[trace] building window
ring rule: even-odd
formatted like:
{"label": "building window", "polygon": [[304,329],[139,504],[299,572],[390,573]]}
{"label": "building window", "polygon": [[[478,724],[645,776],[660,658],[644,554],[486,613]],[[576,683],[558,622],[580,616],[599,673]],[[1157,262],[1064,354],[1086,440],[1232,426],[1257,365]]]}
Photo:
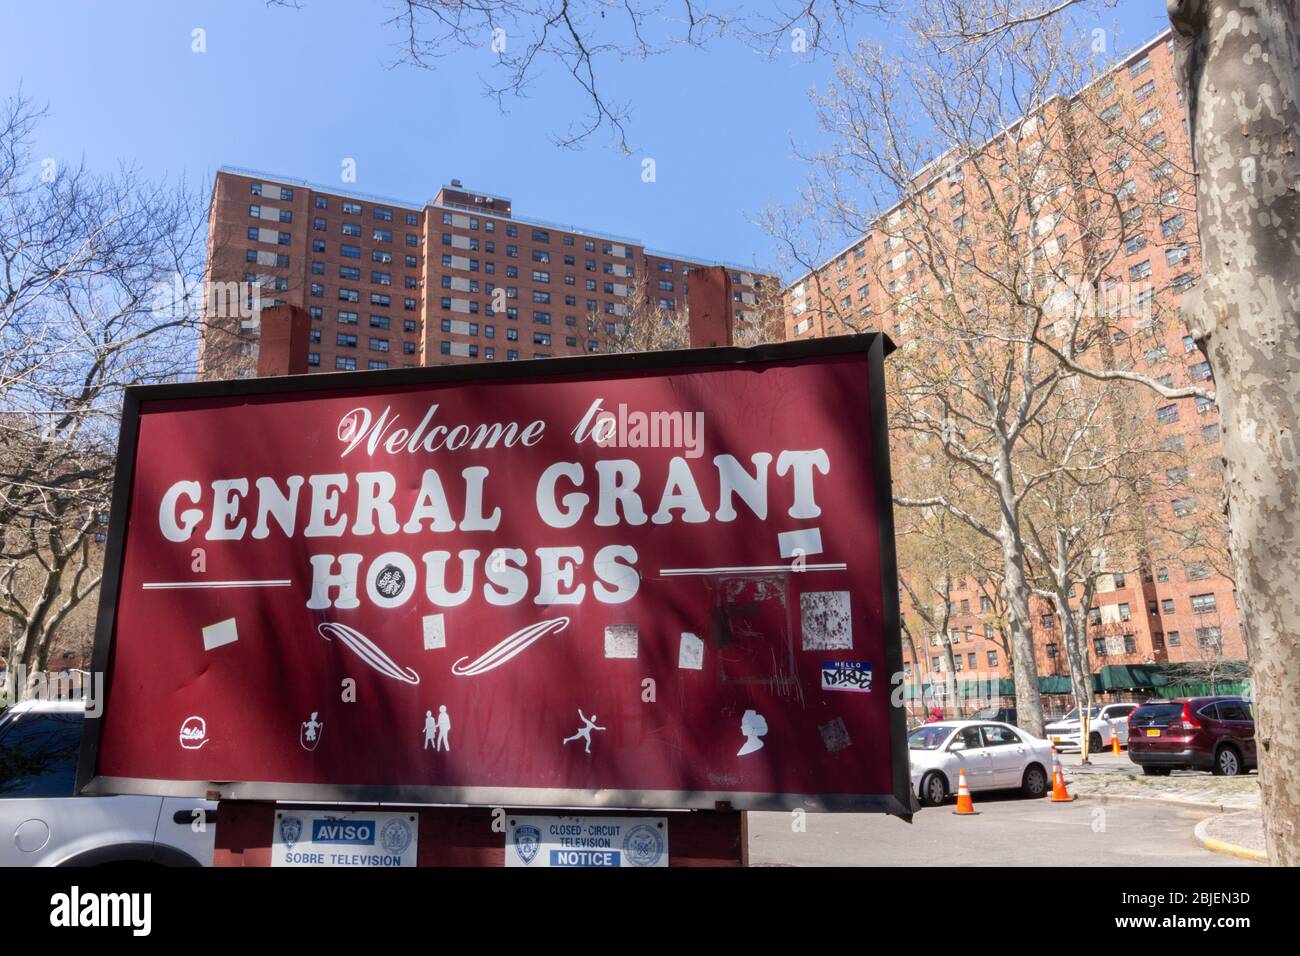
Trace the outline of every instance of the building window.
{"label": "building window", "polygon": [[1213,627],[1206,627],[1196,628],[1196,636],[1198,645],[1205,648],[1220,648],[1222,643],[1222,635],[1220,627],[1215,626]]}
{"label": "building window", "polygon": [[357,366],[357,361],[355,357],[350,357],[338,356],[335,360],[335,369],[344,371],[356,370]]}
{"label": "building window", "polygon": [[1212,613],[1217,610],[1215,595],[1211,593],[1191,595],[1191,607],[1194,614],[1201,614]]}

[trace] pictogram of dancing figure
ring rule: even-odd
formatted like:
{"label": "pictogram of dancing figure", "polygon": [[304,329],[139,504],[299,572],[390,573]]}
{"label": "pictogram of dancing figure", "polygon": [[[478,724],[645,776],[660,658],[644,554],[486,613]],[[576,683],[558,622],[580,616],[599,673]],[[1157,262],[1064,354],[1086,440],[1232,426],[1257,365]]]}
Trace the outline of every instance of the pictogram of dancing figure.
{"label": "pictogram of dancing figure", "polygon": [[585,752],[590,754],[591,738],[591,734],[592,730],[598,730],[603,731],[607,729],[598,725],[594,722],[599,716],[594,714],[590,717],[585,716],[579,707],[578,713],[585,725],[581,728],[573,735],[564,739],[562,743],[565,745],[569,742],[577,740],[581,738],[585,741]]}

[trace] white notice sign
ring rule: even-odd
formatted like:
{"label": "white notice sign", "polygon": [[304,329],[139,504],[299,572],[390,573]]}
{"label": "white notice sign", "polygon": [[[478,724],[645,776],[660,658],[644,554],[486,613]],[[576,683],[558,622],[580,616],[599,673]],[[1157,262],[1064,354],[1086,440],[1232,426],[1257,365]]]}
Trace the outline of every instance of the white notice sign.
{"label": "white notice sign", "polygon": [[668,867],[668,825],[666,817],[554,816],[530,816],[512,815],[507,818],[505,863],[512,867]]}
{"label": "white notice sign", "polygon": [[303,809],[276,810],[272,849],[272,866],[319,867],[415,867],[417,858],[418,820],[414,813],[361,811],[345,812],[314,811]]}

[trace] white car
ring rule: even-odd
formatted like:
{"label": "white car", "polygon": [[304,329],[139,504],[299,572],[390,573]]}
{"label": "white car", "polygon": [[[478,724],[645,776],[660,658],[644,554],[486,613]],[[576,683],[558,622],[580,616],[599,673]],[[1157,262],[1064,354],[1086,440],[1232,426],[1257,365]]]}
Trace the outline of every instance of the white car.
{"label": "white car", "polygon": [[[1126,746],[1128,738],[1128,716],[1140,706],[1135,703],[1114,703],[1089,709],[1089,753],[1096,753],[1112,747],[1112,739],[1117,736],[1122,746]],[[1074,708],[1058,721],[1048,724],[1045,728],[1045,736],[1061,750],[1082,748],[1082,732],[1079,708]]]}
{"label": "white car", "polygon": [[79,701],[34,701],[18,703],[0,717],[0,866],[94,865],[123,862],[152,863],[166,865],[211,865],[214,850],[216,803],[158,796],[73,796],[85,705]]}
{"label": "white car", "polygon": [[1020,789],[1028,797],[1042,797],[1048,792],[1053,746],[1047,741],[1035,738],[1019,728],[1001,722],[965,720],[936,722],[919,727],[910,734],[908,740],[912,786],[920,802],[927,806],[937,806],[957,791],[960,770],[965,769],[970,790]]}

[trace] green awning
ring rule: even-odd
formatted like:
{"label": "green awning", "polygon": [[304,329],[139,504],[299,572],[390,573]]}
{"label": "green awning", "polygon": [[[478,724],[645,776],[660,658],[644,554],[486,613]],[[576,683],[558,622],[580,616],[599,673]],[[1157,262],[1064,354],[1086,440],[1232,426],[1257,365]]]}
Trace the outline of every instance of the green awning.
{"label": "green awning", "polygon": [[1124,690],[1151,690],[1164,684],[1160,665],[1136,664],[1132,665],[1104,665],[1098,673],[1093,675],[1093,689],[1097,692]]}
{"label": "green awning", "polygon": [[1041,694],[1068,694],[1073,693],[1069,676],[1059,675],[1046,675],[1039,677],[1039,689]]}
{"label": "green awning", "polygon": [[1250,696],[1250,684],[1245,681],[1219,680],[1213,686],[1208,682],[1189,682],[1164,685],[1155,689],[1155,696],[1166,699],[1211,696]]}

